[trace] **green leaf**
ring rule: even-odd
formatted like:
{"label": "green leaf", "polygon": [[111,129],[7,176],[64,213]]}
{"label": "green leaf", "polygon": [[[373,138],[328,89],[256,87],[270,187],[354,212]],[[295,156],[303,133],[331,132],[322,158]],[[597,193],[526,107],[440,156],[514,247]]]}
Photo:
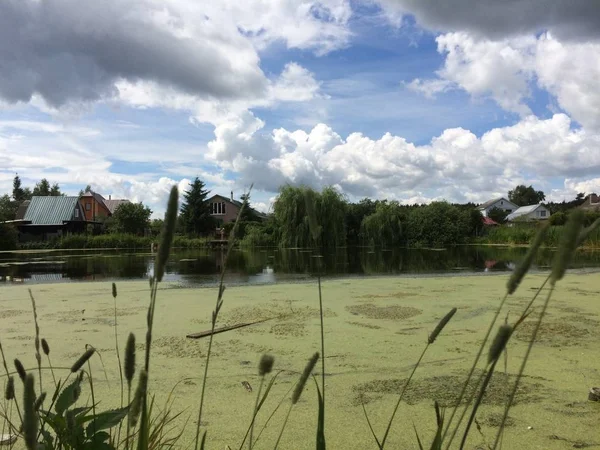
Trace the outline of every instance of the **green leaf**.
{"label": "green leaf", "polygon": [[86,429],[86,433],[89,438],[99,431],[112,428],[120,423],[127,415],[130,407],[125,407],[119,409],[111,410],[103,412],[96,414],[95,418],[89,423]]}
{"label": "green leaf", "polygon": [[43,448],[46,450],[52,450],[54,447],[54,439],[53,437],[48,430],[44,429],[41,433],[42,437],[43,437],[42,442]]}
{"label": "green leaf", "polygon": [[104,431],[99,431],[101,432],[98,432],[93,436],[92,441],[97,442],[105,442],[110,440],[110,435],[108,432]]}
{"label": "green leaf", "polygon": [[77,401],[81,393],[80,379],[79,377],[63,390],[59,395],[56,402],[55,409],[58,415],[62,415],[65,411]]}

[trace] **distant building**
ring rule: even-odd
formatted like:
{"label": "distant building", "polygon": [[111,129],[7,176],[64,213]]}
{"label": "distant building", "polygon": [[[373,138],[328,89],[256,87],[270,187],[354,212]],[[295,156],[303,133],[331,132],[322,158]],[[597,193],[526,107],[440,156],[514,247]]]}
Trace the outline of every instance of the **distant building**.
{"label": "distant building", "polygon": [[112,216],[116,208],[123,203],[129,203],[129,200],[112,200],[110,196],[108,200],[101,195],[95,192],[87,191],[80,197],[79,202],[83,208],[86,220],[91,221],[97,221]]}
{"label": "distant building", "polygon": [[71,232],[76,233],[85,231],[87,223],[83,210],[79,202],[79,197],[75,196],[34,196],[27,206],[22,219],[18,219],[13,222],[21,234],[21,240],[43,239],[44,240],[56,237],[60,237]]}
{"label": "distant building", "polygon": [[518,206],[503,197],[499,197],[488,201],[484,203],[477,207],[477,208],[481,213],[484,217],[488,217],[490,211],[495,208],[501,209],[509,214],[518,209]]}
{"label": "distant building", "polygon": [[[229,198],[217,194],[207,199],[211,209],[211,216],[222,223],[235,222],[243,203],[233,198],[233,192],[231,192]],[[261,220],[266,219],[266,215],[253,209],[256,216]]]}
{"label": "distant building", "polygon": [[579,208],[588,211],[600,212],[600,199],[597,194],[593,193],[586,196],[586,197],[583,204],[580,205]]}
{"label": "distant building", "polygon": [[541,204],[536,204],[534,205],[522,206],[507,216],[506,220],[510,222],[519,221],[528,221],[545,220],[550,217],[550,211],[546,207]]}

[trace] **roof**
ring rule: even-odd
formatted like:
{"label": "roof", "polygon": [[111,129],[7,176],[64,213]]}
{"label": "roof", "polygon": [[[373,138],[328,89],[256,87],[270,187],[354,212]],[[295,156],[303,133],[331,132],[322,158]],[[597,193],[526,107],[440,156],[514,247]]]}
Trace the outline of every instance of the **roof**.
{"label": "roof", "polygon": [[[218,197],[225,200],[227,203],[235,205],[237,208],[241,208],[243,204],[243,203],[237,200],[222,195],[216,194],[206,200],[207,202],[212,200]],[[267,215],[251,207],[252,211],[256,214],[256,216],[264,220],[268,217]]]}
{"label": "roof", "polygon": [[479,206],[478,209],[486,209],[490,206],[491,206],[497,202],[503,200],[509,203],[514,205],[514,203],[510,202],[510,201],[503,197],[499,197],[491,200],[487,201]]}
{"label": "roof", "polygon": [[541,207],[542,207],[546,208],[541,204],[536,204],[532,205],[524,206],[518,208],[518,209],[513,212],[506,217],[507,220],[513,220],[521,216],[526,215],[536,210]]}
{"label": "roof", "polygon": [[20,220],[24,219],[24,217],[30,203],[30,200],[25,200],[18,207],[16,215],[15,220]]}
{"label": "roof", "polygon": [[75,208],[79,207],[78,203],[79,197],[75,196],[33,196],[24,217],[24,220],[31,221],[31,225],[63,225],[64,222],[72,220]]}
{"label": "roof", "polygon": [[112,215],[115,211],[118,206],[124,203],[129,203],[129,200],[125,199],[114,199],[108,200],[104,199],[103,202]]}
{"label": "roof", "polygon": [[498,225],[498,222],[497,222],[492,219],[488,217],[483,217],[482,220],[484,225],[495,226],[493,225]]}
{"label": "roof", "polygon": [[91,197],[95,198],[97,202],[102,203],[105,201],[104,197],[101,195],[95,192],[91,191],[88,191],[81,195],[82,198],[87,197]]}

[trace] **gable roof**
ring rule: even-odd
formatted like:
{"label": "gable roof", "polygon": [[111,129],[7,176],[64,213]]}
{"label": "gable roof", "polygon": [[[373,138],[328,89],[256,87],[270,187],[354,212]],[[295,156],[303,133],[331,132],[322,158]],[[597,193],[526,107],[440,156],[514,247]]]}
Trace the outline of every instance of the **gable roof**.
{"label": "gable roof", "polygon": [[74,196],[33,196],[24,216],[24,220],[31,222],[31,225],[63,225],[64,222],[72,220],[75,208],[80,208],[78,201],[80,197]]}
{"label": "gable roof", "polygon": [[106,200],[104,198],[102,195],[92,191],[88,191],[81,195],[81,198],[91,197],[95,198],[97,202],[102,203]]}
{"label": "gable roof", "polygon": [[16,215],[15,220],[23,220],[27,211],[28,208],[31,201],[29,200],[25,200],[18,207]]}
{"label": "gable roof", "polygon": [[[216,194],[205,200],[208,202],[213,200],[218,197],[219,198],[225,200],[227,203],[232,204],[238,208],[242,207],[243,203],[237,200],[229,198],[225,196],[217,194]],[[263,220],[269,217],[265,214],[255,209],[250,207],[257,217]]]}
{"label": "gable roof", "polygon": [[103,199],[104,204],[111,214],[114,214],[115,211],[118,206],[125,203],[130,203],[130,201],[126,199],[111,199],[109,200]]}
{"label": "gable roof", "polygon": [[546,209],[541,203],[537,204],[525,206],[520,207],[512,213],[510,214],[505,218],[508,220],[512,220],[521,216],[526,215],[535,211],[542,206],[545,210]]}
{"label": "gable roof", "polygon": [[500,201],[503,200],[510,204],[516,206],[514,207],[518,206],[511,202],[507,199],[503,197],[499,197],[487,201],[479,206],[478,209],[482,210],[487,208]]}

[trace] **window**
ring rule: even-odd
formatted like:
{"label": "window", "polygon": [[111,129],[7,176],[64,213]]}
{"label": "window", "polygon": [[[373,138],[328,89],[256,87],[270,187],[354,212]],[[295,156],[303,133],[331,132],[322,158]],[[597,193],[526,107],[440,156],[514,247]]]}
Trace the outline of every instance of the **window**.
{"label": "window", "polygon": [[86,203],[86,211],[90,211],[91,209],[91,203]]}
{"label": "window", "polygon": [[510,209],[506,209],[506,212],[510,213],[513,211]]}
{"label": "window", "polygon": [[501,201],[501,205],[503,205],[503,201]]}
{"label": "window", "polygon": [[211,204],[212,214],[215,215],[224,215],[226,211],[225,202],[214,202]]}
{"label": "window", "polygon": [[546,217],[546,212],[545,210],[541,210],[540,212],[540,216],[542,217]]}
{"label": "window", "polygon": [[74,216],[75,218],[79,218],[79,210],[77,207],[74,211]]}

